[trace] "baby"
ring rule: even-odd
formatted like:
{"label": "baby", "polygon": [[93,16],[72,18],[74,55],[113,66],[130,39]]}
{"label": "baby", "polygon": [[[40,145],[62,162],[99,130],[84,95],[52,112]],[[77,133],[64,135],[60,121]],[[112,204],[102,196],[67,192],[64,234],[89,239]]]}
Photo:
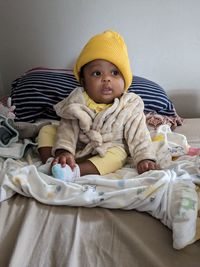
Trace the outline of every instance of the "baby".
{"label": "baby", "polygon": [[[52,125],[44,126],[40,131],[38,140],[39,150],[43,164],[50,157],[54,157],[52,164],[52,174],[59,179],[62,175],[66,181],[72,181],[76,178],[84,175],[93,174],[97,174],[104,175],[115,171],[123,167],[128,156],[132,156],[133,166],[136,167],[139,174],[157,168],[155,155],[152,146],[150,135],[146,125],[146,120],[143,111],[144,106],[143,102],[139,96],[133,93],[128,93],[127,91],[132,81],[132,74],[128,54],[127,47],[123,39],[117,32],[111,31],[106,31],[97,35],[90,39],[81,52],[76,62],[73,73],[82,86],[75,88],[68,97],[54,106],[56,112],[61,118],[59,126]],[[57,167],[61,167],[62,174],[58,171]]]}

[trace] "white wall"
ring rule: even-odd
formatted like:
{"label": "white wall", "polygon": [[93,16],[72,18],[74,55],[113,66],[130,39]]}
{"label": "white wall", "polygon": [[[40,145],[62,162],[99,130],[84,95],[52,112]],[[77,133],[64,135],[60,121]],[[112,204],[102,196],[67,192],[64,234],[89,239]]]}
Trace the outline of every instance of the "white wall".
{"label": "white wall", "polygon": [[173,101],[181,116],[200,116],[200,38],[200,0],[194,0],[96,0],[4,0],[0,0],[0,95],[10,92],[10,83],[25,71],[36,66],[53,67],[63,67],[72,68],[75,59],[85,43],[93,35],[108,29],[113,29],[120,32],[126,40],[134,74],[148,78],[163,86]]}

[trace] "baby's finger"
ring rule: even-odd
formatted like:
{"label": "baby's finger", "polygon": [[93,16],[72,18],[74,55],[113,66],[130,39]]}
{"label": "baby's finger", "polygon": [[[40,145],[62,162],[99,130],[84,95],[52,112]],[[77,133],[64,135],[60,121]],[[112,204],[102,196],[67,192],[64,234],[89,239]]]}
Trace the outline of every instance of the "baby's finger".
{"label": "baby's finger", "polygon": [[72,170],[75,168],[75,163],[76,165],[75,161],[73,157],[69,157],[69,159],[68,157],[66,163],[70,166]]}
{"label": "baby's finger", "polygon": [[150,162],[148,166],[148,168],[153,170],[156,169],[156,164],[154,162]]}
{"label": "baby's finger", "polygon": [[159,169],[157,164],[154,162],[150,162],[149,165],[149,169],[154,170],[155,170]]}
{"label": "baby's finger", "polygon": [[51,167],[52,166],[58,163],[58,158],[57,157],[53,159],[51,163]]}
{"label": "baby's finger", "polygon": [[67,161],[66,156],[62,155],[64,156],[61,155],[59,158],[59,162],[63,168],[64,166],[65,168]]}

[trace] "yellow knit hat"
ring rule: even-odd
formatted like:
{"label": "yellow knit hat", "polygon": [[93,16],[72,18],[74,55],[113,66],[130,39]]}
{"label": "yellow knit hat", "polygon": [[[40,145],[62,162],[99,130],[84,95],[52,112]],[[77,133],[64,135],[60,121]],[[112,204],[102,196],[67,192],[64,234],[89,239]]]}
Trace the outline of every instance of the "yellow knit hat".
{"label": "yellow knit hat", "polygon": [[78,58],[74,67],[74,75],[80,83],[80,71],[83,66],[93,60],[100,59],[107,60],[113,64],[119,69],[123,76],[125,81],[125,90],[127,90],[131,84],[132,80],[132,74],[128,54],[127,47],[122,36],[121,36],[116,32],[108,30],[91,38],[82,50]]}

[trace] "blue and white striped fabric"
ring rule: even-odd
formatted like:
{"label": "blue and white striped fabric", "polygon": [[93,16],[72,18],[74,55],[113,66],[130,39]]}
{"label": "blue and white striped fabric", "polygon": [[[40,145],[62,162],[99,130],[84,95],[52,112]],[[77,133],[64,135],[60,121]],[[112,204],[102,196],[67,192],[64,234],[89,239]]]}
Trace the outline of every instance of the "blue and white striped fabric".
{"label": "blue and white striped fabric", "polygon": [[129,88],[129,92],[134,92],[134,93],[139,95],[143,100],[145,108],[144,112],[155,112],[162,115],[169,116],[174,116],[176,115],[176,111],[173,104],[168,97],[166,93],[162,87],[156,83],[144,78],[136,76],[134,76],[133,81],[130,87]]}
{"label": "blue and white striped fabric", "polygon": [[[74,88],[80,85],[72,73],[72,71],[40,68],[36,68],[27,72],[21,77],[15,80],[12,84],[12,90],[11,95],[12,101],[12,105],[15,105],[16,109],[15,108],[16,121],[20,121],[33,122],[38,119],[44,118],[49,119],[59,119],[55,113],[53,105],[57,103],[69,95]],[[128,92],[133,92],[141,96],[144,102],[145,108],[144,112],[155,112],[162,115],[175,116],[176,112],[174,106],[167,96],[164,90],[157,84],[142,77],[135,76]]]}

